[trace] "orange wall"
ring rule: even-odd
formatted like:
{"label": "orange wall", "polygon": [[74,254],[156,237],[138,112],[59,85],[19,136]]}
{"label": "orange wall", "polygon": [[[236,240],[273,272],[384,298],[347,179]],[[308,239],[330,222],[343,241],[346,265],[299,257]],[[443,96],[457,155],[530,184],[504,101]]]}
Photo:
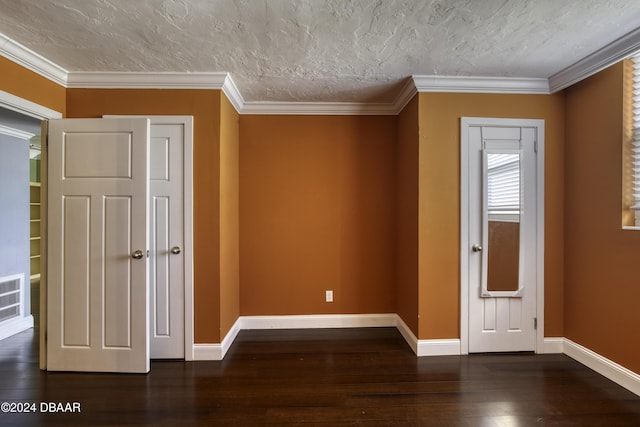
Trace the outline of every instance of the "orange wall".
{"label": "orange wall", "polygon": [[236,321],[240,313],[239,302],[240,283],[239,256],[239,115],[226,97],[221,92],[220,147],[220,320],[221,338],[227,334]]}
{"label": "orange wall", "polygon": [[418,152],[419,148],[418,115],[418,96],[415,96],[398,117],[397,134],[397,184],[396,191],[397,227],[397,252],[396,257],[397,273],[396,277],[397,313],[417,337],[418,333],[418,183],[419,173]]}
{"label": "orange wall", "polygon": [[464,116],[545,119],[545,336],[563,336],[563,290],[564,182],[563,178],[564,156],[564,95],[510,95],[488,94],[420,93],[419,97],[420,161],[419,226],[419,339],[459,338],[460,324],[459,292],[460,282],[459,266],[460,250],[460,118]]}
{"label": "orange wall", "polygon": [[[241,315],[323,314],[328,313],[395,313],[395,160],[396,116],[258,116],[242,115],[240,119],[240,209]],[[334,303],[325,303],[325,290],[334,290]]]}
{"label": "orange wall", "polygon": [[622,110],[623,66],[619,63],[566,90],[567,109],[566,136],[566,151],[565,296],[565,337],[640,374],[640,311],[637,307],[640,300],[640,289],[638,275],[638,261],[640,257],[640,231],[621,230],[622,170]]}
{"label": "orange wall", "polygon": [[190,115],[194,116],[194,264],[194,330],[196,343],[213,343],[220,342],[220,254],[219,250],[220,232],[220,104],[221,92],[217,90],[149,90],[127,89],[67,89],[67,116],[71,118],[92,117],[100,117],[105,114],[172,115]]}
{"label": "orange wall", "polygon": [[33,72],[28,70],[5,58],[0,55],[0,90],[4,91],[59,112],[64,115],[66,110],[66,99],[65,88]]}

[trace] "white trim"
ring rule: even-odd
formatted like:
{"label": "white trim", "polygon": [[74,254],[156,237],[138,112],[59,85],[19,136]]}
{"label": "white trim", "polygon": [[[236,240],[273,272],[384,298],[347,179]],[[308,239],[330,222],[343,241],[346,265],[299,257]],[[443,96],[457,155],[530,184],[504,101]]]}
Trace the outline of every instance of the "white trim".
{"label": "white trim", "polygon": [[409,78],[403,87],[398,94],[393,104],[393,108],[396,113],[394,114],[400,114],[406,106],[413,98],[418,92],[418,91],[413,78]]}
{"label": "white trim", "polygon": [[564,353],[570,357],[583,364],[616,383],[621,386],[640,396],[640,375],[596,353],[591,350],[576,343],[564,337]]}
{"label": "white trim", "polygon": [[457,355],[461,355],[461,344],[460,339],[436,339],[432,340],[418,340],[418,347],[417,356],[421,357],[424,356],[436,356]]}
{"label": "white trim", "polygon": [[272,316],[240,316],[223,340],[221,344],[193,344],[194,360],[222,360],[240,331],[245,330],[294,329],[343,328],[386,327],[396,327],[417,357],[427,356],[460,355],[460,339],[418,340],[403,320],[395,313],[386,313],[382,314],[353,314],[331,315],[294,315]]}
{"label": "white trim", "polygon": [[149,118],[151,125],[158,124],[178,124],[183,126],[184,130],[183,172],[184,180],[183,188],[184,206],[184,238],[183,242],[184,266],[184,349],[186,361],[195,360],[194,333],[194,257],[193,234],[193,126],[194,120],[192,116],[155,116],[133,115],[103,115],[104,118]]}
{"label": "white trim", "polygon": [[28,141],[35,136],[35,134],[18,129],[7,126],[0,124],[0,134]]}
{"label": "white trim", "polygon": [[637,53],[640,49],[640,27],[596,51],[570,66],[553,75],[549,79],[549,86],[552,94],[557,92],[593,75],[610,66]]}
{"label": "white trim", "polygon": [[27,316],[14,318],[15,319],[8,320],[2,323],[0,329],[0,340],[4,339],[34,327],[34,321],[32,315]]}
{"label": "white trim", "polygon": [[363,314],[323,315],[295,315],[273,316],[240,316],[240,325],[242,330],[279,329],[303,329],[326,328],[347,328],[370,327],[396,327],[398,316],[394,313],[386,314]]}
{"label": "white trim", "polygon": [[238,113],[240,114],[243,108],[245,101],[237,86],[232,78],[230,74],[227,74],[221,89],[222,91]]}
{"label": "white trim", "polygon": [[551,354],[560,354],[564,353],[564,337],[546,337],[545,336],[542,351],[538,353]]}
{"label": "white trim", "polygon": [[193,356],[193,361],[217,361],[222,360],[222,344],[193,344],[192,352]]}
{"label": "white trim", "polygon": [[223,72],[190,73],[172,72],[160,72],[156,73],[150,72],[69,72],[66,88],[70,88],[141,89],[222,89],[228,74]]}
{"label": "white trim", "polygon": [[241,110],[241,114],[264,115],[396,115],[397,111],[394,103],[369,103],[347,102],[274,102],[251,101],[245,102]]}
{"label": "white trim", "polygon": [[190,352],[193,356],[190,360],[197,361],[217,361],[223,359],[241,330],[241,318],[238,318],[221,343],[203,344],[192,344]]}
{"label": "white trim", "polygon": [[537,324],[536,339],[536,352],[539,353],[544,350],[544,338],[545,312],[544,307],[545,283],[544,279],[545,273],[544,253],[545,243],[545,120],[534,120],[533,122],[537,123],[536,146],[536,171],[537,207],[536,218],[537,222],[536,227],[536,246],[537,250],[536,257],[537,264],[536,285],[537,308],[536,313]]}
{"label": "white trim", "polygon": [[0,55],[23,67],[56,83],[62,86],[66,86],[68,71],[44,57],[27,48],[19,43],[0,33]]}
{"label": "white trim", "polygon": [[469,187],[469,174],[468,129],[473,126],[506,126],[533,127],[537,129],[536,136],[537,147],[536,164],[536,199],[537,203],[536,242],[537,247],[536,284],[536,314],[538,327],[536,331],[536,353],[543,353],[545,346],[544,339],[544,159],[544,120],[536,119],[514,119],[462,117],[460,124],[460,219],[460,316],[460,354],[468,354],[469,344],[469,334],[468,330],[469,320],[469,285],[468,281],[469,255],[468,247],[470,247],[468,226],[469,220],[469,205],[468,201]]}
{"label": "white trim", "polygon": [[413,351],[418,357],[431,356],[461,355],[461,339],[441,339],[421,340],[417,339],[415,335],[398,314],[396,327]]}
{"label": "white trim", "polygon": [[[354,103],[296,103],[244,102],[240,92],[233,82],[226,82],[231,77],[225,72],[197,73],[186,73],[70,72],[49,60],[0,33],[0,55],[66,88],[179,88],[202,89],[222,89],[239,113],[244,114],[335,114],[339,115],[354,114],[376,114],[387,115],[398,114],[404,106],[413,96],[412,89],[405,86],[393,103],[384,104]],[[418,92],[444,92],[545,94],[554,93],[574,84],[630,56],[640,50],[640,29],[636,29],[548,78],[523,78],[480,76],[461,76],[415,75],[410,78]]]}
{"label": "white trim", "polygon": [[16,96],[10,93],[0,90],[0,107],[1,107],[32,117],[42,120],[49,119],[58,119],[62,118],[62,113],[48,108],[22,98]]}
{"label": "white trim", "polygon": [[404,338],[407,343],[411,348],[414,354],[418,355],[418,340],[413,332],[399,315],[397,315],[397,321],[396,326],[398,330]]}
{"label": "white trim", "polygon": [[235,340],[237,336],[241,330],[241,318],[239,318],[230,329],[221,343],[221,358],[225,358],[224,357]]}
{"label": "white trim", "polygon": [[460,76],[420,75],[413,75],[412,77],[418,92],[445,92],[478,93],[524,94],[550,94],[548,78],[524,78],[502,77]]}

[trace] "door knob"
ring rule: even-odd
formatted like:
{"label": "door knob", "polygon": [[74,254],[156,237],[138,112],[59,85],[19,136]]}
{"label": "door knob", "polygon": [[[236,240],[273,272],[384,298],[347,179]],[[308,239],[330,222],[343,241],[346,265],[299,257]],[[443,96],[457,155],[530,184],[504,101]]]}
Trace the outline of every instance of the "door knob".
{"label": "door knob", "polygon": [[139,250],[137,250],[132,253],[132,258],[135,259],[142,259],[144,255],[143,251]]}
{"label": "door knob", "polygon": [[472,251],[475,252],[481,252],[483,249],[481,245],[479,244],[474,244],[472,247]]}
{"label": "door knob", "polygon": [[181,248],[178,246],[173,246],[175,247],[171,248],[171,252],[172,254],[176,254],[176,255],[181,253]]}

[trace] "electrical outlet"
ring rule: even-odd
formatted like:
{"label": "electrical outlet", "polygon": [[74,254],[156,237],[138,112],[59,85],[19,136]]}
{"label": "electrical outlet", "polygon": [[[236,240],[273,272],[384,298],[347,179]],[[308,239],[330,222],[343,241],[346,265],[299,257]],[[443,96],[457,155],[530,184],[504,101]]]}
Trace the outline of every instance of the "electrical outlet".
{"label": "electrical outlet", "polygon": [[325,295],[326,293],[326,302],[333,302],[333,291],[331,290],[326,290]]}

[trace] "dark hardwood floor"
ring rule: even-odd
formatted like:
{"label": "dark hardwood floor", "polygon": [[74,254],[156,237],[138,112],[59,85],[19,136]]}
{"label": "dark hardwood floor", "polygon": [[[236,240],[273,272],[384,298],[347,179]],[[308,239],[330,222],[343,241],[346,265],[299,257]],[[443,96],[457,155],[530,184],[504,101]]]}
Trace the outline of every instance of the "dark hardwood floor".
{"label": "dark hardwood floor", "polygon": [[[416,358],[398,332],[392,328],[355,329],[242,331],[223,362],[153,361],[149,375],[64,373],[49,373],[38,370],[37,334],[30,330],[0,342],[0,402],[35,403],[39,413],[17,414],[0,413],[0,426],[178,425],[247,426],[275,425],[376,426],[640,426],[640,398],[564,355],[504,354]],[[41,413],[42,402],[79,403],[81,413]]]}

